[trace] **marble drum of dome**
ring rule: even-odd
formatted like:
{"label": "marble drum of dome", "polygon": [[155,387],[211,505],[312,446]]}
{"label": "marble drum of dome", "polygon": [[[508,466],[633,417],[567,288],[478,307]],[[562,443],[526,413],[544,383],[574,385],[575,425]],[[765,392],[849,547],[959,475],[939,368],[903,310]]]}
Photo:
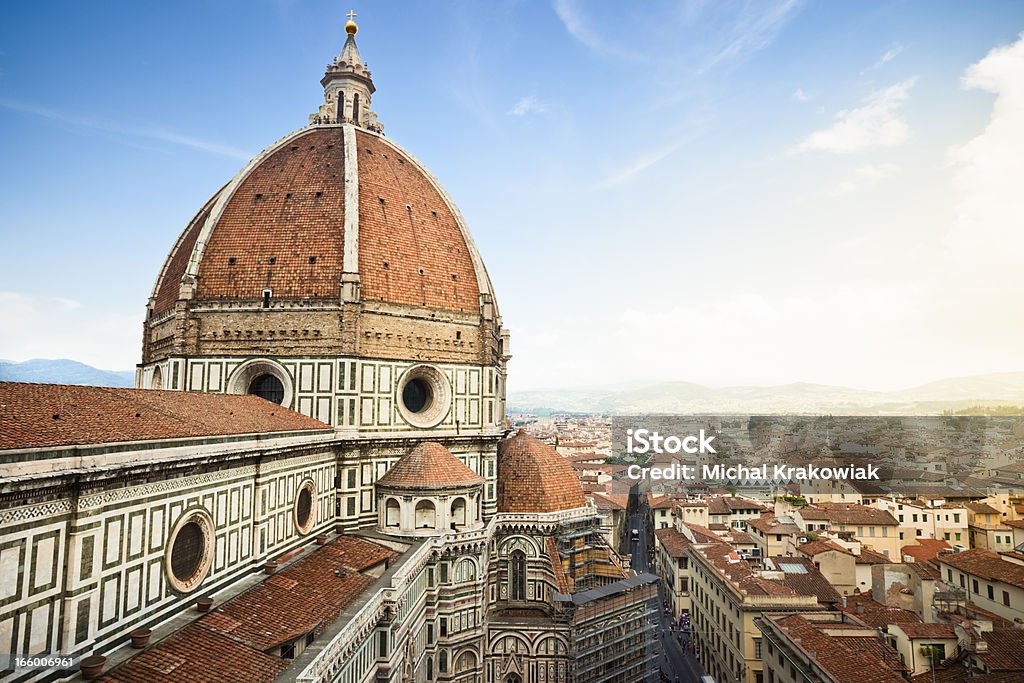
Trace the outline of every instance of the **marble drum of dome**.
{"label": "marble drum of dome", "polygon": [[442,186],[413,156],[387,138],[369,103],[376,87],[350,32],[342,52],[328,66],[322,81],[325,99],[307,126],[284,137],[259,154],[203,205],[178,238],[159,273],[147,306],[142,357],[135,384],[142,388],[255,394],[345,430],[376,433],[437,432],[498,434],[504,419],[504,384],[509,348],[490,280],[461,214]]}

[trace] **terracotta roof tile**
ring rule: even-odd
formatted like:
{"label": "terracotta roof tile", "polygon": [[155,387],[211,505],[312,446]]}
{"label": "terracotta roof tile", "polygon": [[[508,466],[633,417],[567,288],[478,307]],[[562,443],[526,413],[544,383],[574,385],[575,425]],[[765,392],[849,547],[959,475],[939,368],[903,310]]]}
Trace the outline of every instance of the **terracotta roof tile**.
{"label": "terracotta roof tile", "polygon": [[271,682],[289,663],[272,653],[276,648],[310,632],[318,635],[328,626],[374,582],[374,577],[359,572],[396,558],[398,553],[366,540],[349,536],[342,536],[326,546],[317,548],[306,557],[287,567],[108,672],[102,680],[114,683],[234,683],[238,681]]}
{"label": "terracotta roof tile", "polygon": [[906,545],[902,547],[901,554],[914,558],[914,561],[919,563],[926,562],[935,558],[940,551],[951,549],[950,545],[944,541],[935,539],[925,539],[917,539],[915,544]]}
{"label": "terracotta roof tile", "polygon": [[904,623],[897,626],[909,637],[914,639],[923,638],[957,638],[953,625],[946,623]]}
{"label": "terracotta roof tile", "polygon": [[[848,625],[839,625],[828,623],[813,623],[798,614],[781,618],[772,619],[776,626],[787,635],[794,644],[812,657],[817,664],[829,674],[832,681],[857,681],[861,683],[901,683],[905,680],[902,675],[906,668],[900,661],[898,653],[877,637],[865,635],[852,635],[860,631]],[[844,631],[850,631],[851,635],[844,635]]]}
{"label": "terracotta roof tile", "polygon": [[963,552],[943,555],[936,558],[936,562],[947,565],[990,581],[997,581],[1018,587],[1024,588],[1024,566],[1002,559],[998,554],[984,549],[974,548]]}
{"label": "terracotta roof tile", "polygon": [[691,544],[688,538],[682,533],[670,527],[655,530],[655,535],[665,548],[669,555],[674,558],[679,558],[685,555],[686,550]]}
{"label": "terracotta roof tile", "polygon": [[815,556],[824,552],[832,551],[841,553],[852,556],[853,552],[836,544],[829,540],[816,540],[800,545],[797,549],[801,552],[811,557]]}
{"label": "terracotta roof tile", "polygon": [[982,634],[982,638],[988,645],[988,651],[977,655],[990,671],[1007,671],[1024,672],[1024,630],[1013,628],[999,628]]}
{"label": "terracotta roof tile", "polygon": [[499,512],[549,512],[584,507],[586,503],[586,497],[574,470],[552,447],[529,435],[522,429],[515,435],[506,439],[499,444],[497,491]]}
{"label": "terracotta roof tile", "polygon": [[337,298],[339,294],[344,250],[344,153],[343,130],[338,127],[319,127],[312,129],[271,153],[256,166],[240,184],[226,205],[211,233],[200,262],[195,300],[238,299],[259,300],[263,288],[272,288],[275,298]]}
{"label": "terracotta roof tile", "polygon": [[467,486],[484,483],[484,478],[473,471],[443,446],[435,442],[421,442],[406,453],[377,481],[378,485],[400,489],[422,489]]}
{"label": "terracotta roof tile", "polygon": [[[828,520],[835,524],[872,525],[881,525],[898,526],[897,520],[887,511],[858,504],[846,503],[817,503],[815,507],[824,511]],[[806,519],[810,519],[802,509],[800,514]]]}
{"label": "terracotta roof tile", "polygon": [[887,606],[874,600],[870,593],[854,593],[846,597],[846,606],[841,610],[853,615],[870,626],[881,628],[893,623],[900,624],[911,624],[922,623],[922,619],[914,612],[900,608]]}
{"label": "terracotta roof tile", "polygon": [[[210,234],[199,266],[195,300],[260,299],[264,288],[271,288],[275,298],[338,299],[344,263],[345,155],[357,153],[359,172],[359,264],[362,298],[448,310],[472,312],[479,310],[479,286],[470,248],[447,201],[417,164],[389,141],[361,130],[356,130],[356,150],[345,149],[343,128],[322,126],[309,129],[271,151],[242,180],[226,204]],[[173,307],[187,263],[219,191],[190,223],[179,238],[156,287],[156,313]]]}
{"label": "terracotta roof tile", "polygon": [[359,176],[360,246],[359,265],[363,298],[452,310],[472,312],[479,310],[479,286],[469,249],[452,211],[430,181],[408,157],[382,138],[357,130]]}
{"label": "terracotta roof tile", "polygon": [[0,449],[45,447],[280,432],[304,430],[328,430],[328,425],[255,396],[47,384],[0,382]]}

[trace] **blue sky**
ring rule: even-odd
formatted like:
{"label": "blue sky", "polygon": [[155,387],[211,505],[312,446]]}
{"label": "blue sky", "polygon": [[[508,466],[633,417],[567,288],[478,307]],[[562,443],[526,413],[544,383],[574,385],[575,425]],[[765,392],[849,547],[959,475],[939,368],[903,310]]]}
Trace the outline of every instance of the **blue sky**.
{"label": "blue sky", "polygon": [[[488,265],[513,342],[512,389],[680,379],[717,385],[806,381],[890,389],[951,375],[1021,369],[1020,266],[1024,162],[1004,150],[1024,148],[1024,4],[1017,2],[623,2],[543,1],[386,2],[354,3],[360,26],[358,41],[378,88],[372,104],[388,135],[426,163],[458,202]],[[319,78],[343,43],[344,4],[319,0],[5,3],[0,15],[0,237],[5,259],[0,275],[0,358],[70,357],[109,369],[131,368],[138,359],[142,313],[155,276],[176,236],[198,207],[254,154],[304,122],[322,99]]]}

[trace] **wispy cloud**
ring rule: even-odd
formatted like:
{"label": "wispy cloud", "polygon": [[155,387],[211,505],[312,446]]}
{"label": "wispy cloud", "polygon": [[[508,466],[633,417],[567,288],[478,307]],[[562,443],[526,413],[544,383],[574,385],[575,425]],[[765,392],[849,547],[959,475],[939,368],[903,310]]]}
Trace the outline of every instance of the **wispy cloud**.
{"label": "wispy cloud", "polygon": [[759,2],[746,4],[732,29],[725,45],[715,53],[705,62],[703,70],[707,70],[723,62],[739,58],[743,56],[763,49],[773,42],[776,36],[782,29],[797,13],[803,3],[802,0],[782,0],[775,2]]}
{"label": "wispy cloud", "polygon": [[605,56],[631,60],[636,60],[644,58],[637,53],[623,50],[619,44],[612,40],[602,37],[593,29],[584,13],[578,0],[554,0],[554,9],[556,13],[569,35],[586,47],[597,53]]}
{"label": "wispy cloud", "polygon": [[512,109],[507,112],[509,116],[522,117],[532,113],[542,113],[547,111],[547,105],[539,100],[534,96],[530,95],[522,98],[518,101]]}
{"label": "wispy cloud", "polygon": [[896,43],[884,53],[881,56],[873,66],[874,70],[891,61],[904,51],[905,47],[902,44]]}
{"label": "wispy cloud", "polygon": [[793,93],[791,97],[795,100],[799,102],[805,102],[809,101],[814,98],[811,94],[801,88],[797,88]]}
{"label": "wispy cloud", "polygon": [[578,6],[573,0],[555,0],[554,8],[559,18],[570,35],[584,45],[596,51],[600,51],[604,46],[594,31],[589,27]]}
{"label": "wispy cloud", "polygon": [[[782,29],[798,12],[805,0],[748,1],[734,4],[714,3],[701,0],[682,0],[670,4],[671,10],[658,15],[646,14],[645,22],[630,33],[640,32],[655,42],[633,41],[634,44],[646,44],[648,51],[624,48],[620,39],[623,29],[620,23],[611,24],[606,34],[596,30],[586,10],[594,6],[577,0],[553,0],[554,10],[569,35],[582,45],[604,57],[635,61],[668,62],[677,68],[684,63],[698,73],[704,73],[719,65],[761,50],[771,44]],[[662,42],[668,34],[662,30],[666,25],[679,29],[671,32],[671,43],[659,44],[657,36],[660,32]],[[679,52],[680,41],[688,46],[685,52]],[[698,54],[694,64],[694,48]]]}
{"label": "wispy cloud", "polygon": [[24,113],[72,127],[100,131],[117,136],[158,141],[235,159],[248,160],[252,158],[251,153],[226,145],[181,134],[159,127],[142,127],[128,126],[114,122],[80,115],[73,115],[32,104],[0,97],[0,107],[13,111]]}
{"label": "wispy cloud", "polygon": [[682,141],[676,141],[646,153],[606,176],[595,188],[600,189],[626,185],[638,175],[671,155],[682,145]]}
{"label": "wispy cloud", "polygon": [[873,93],[859,107],[837,113],[833,124],[827,128],[811,133],[792,150],[793,152],[822,151],[837,153],[851,153],[870,147],[889,147],[901,144],[908,138],[909,126],[900,116],[900,111],[917,79],[911,78]]}

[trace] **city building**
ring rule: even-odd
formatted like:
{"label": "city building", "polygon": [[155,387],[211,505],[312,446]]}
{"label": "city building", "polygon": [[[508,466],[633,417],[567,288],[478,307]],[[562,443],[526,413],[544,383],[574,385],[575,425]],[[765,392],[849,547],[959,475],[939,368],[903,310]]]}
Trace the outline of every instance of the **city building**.
{"label": "city building", "polygon": [[996,615],[1012,623],[1021,623],[1024,607],[1024,563],[1006,558],[994,552],[976,547],[963,552],[941,555],[936,558],[941,580],[949,587],[962,593],[963,599],[986,611]]}
{"label": "city building", "polygon": [[897,652],[888,646],[879,635],[877,630],[844,612],[824,612],[820,613],[766,613],[755,621],[763,640],[760,654],[763,679],[766,683],[803,683],[807,681],[826,683],[902,683],[909,668],[901,662]]}
{"label": "city building", "polygon": [[768,680],[763,669],[761,633],[754,621],[765,611],[816,611],[825,609],[814,592],[793,585],[794,574],[777,569],[761,570],[753,563],[741,557],[727,542],[693,544],[688,548],[690,571],[691,624],[703,667],[717,681],[739,681],[743,683],[763,683]]}

